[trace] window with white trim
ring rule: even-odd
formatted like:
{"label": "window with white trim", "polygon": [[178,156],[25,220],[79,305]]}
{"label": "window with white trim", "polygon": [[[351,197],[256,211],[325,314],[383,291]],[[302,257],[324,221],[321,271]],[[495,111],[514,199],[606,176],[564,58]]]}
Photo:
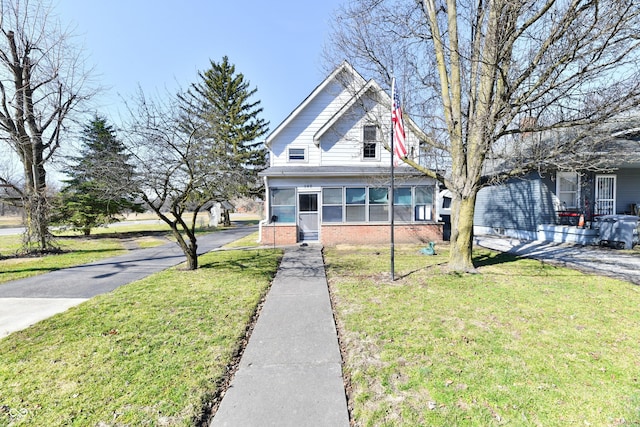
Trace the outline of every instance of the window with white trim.
{"label": "window with white trim", "polygon": [[346,188],[345,193],[345,210],[346,222],[362,222],[366,221],[366,188],[362,187],[358,187],[356,188]]}
{"label": "window with white trim", "polygon": [[368,200],[369,204],[369,222],[385,222],[389,221],[389,188],[369,188],[369,196]]}
{"label": "window with white trim", "polygon": [[365,125],[363,128],[363,159],[369,159],[374,160],[378,158],[378,154],[377,153],[378,149],[377,138],[377,127],[374,125]]}
{"label": "window with white trim", "polygon": [[415,221],[430,221],[432,217],[434,190],[434,186],[415,186]]}
{"label": "window with white trim", "polygon": [[288,151],[288,160],[291,162],[305,162],[306,160],[306,149],[304,148],[289,148]]}
{"label": "window with white trim", "polygon": [[295,188],[270,188],[271,214],[271,221],[281,223],[295,223],[296,215],[296,192]]}
{"label": "window with white trim", "polygon": [[411,187],[399,187],[394,189],[394,221],[407,222],[411,222],[412,204],[412,194]]}
{"label": "window with white trim", "polygon": [[343,220],[343,188],[324,188],[322,191],[322,221],[329,223],[341,223]]}
{"label": "window with white trim", "polygon": [[579,189],[579,176],[577,172],[557,172],[556,194],[560,202],[560,210],[573,209],[578,209]]}
{"label": "window with white trim", "polygon": [[[327,187],[322,189],[322,223],[385,222],[390,221],[390,187],[370,187]],[[429,186],[406,186],[394,188],[394,221],[407,223],[433,221],[435,185]]]}

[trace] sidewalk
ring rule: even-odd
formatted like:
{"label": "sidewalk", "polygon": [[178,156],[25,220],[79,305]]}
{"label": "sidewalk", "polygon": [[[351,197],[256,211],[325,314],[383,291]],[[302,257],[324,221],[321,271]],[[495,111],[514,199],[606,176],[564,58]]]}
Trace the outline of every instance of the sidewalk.
{"label": "sidewalk", "polygon": [[[133,250],[121,256],[105,259],[92,263],[64,269],[28,278],[0,284],[0,338],[75,306],[94,296],[108,292],[118,287],[184,262],[186,258],[179,246],[174,242],[153,248]],[[198,236],[198,254],[205,253],[256,231],[257,226],[244,226]]]}
{"label": "sidewalk", "polygon": [[211,427],[230,426],[316,426],[349,427],[349,419],[342,375],[341,358],[324,269],[323,259],[320,247],[312,246],[287,249],[235,375],[211,423]]}
{"label": "sidewalk", "polygon": [[609,248],[603,248],[596,246],[587,246],[539,241],[521,241],[517,239],[488,236],[475,236],[474,244],[490,249],[516,255],[522,257],[531,258],[576,269],[584,272],[616,278],[640,285],[640,256],[622,253],[618,250]]}

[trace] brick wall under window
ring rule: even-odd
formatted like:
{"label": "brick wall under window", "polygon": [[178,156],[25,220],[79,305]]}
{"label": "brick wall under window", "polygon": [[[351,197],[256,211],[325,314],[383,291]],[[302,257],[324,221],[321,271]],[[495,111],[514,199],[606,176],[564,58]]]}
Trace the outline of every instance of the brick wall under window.
{"label": "brick wall under window", "polygon": [[[386,224],[340,224],[332,225],[322,224],[320,234],[321,244],[328,246],[335,246],[339,244],[385,244],[390,242],[390,226]],[[408,224],[396,225],[394,229],[394,237],[395,243],[415,243],[419,244],[431,241],[443,241],[443,225],[436,223],[428,223],[426,224]],[[268,224],[262,226],[261,245],[274,245],[274,227],[275,229],[275,245],[293,245],[297,243],[297,225],[272,225]]]}

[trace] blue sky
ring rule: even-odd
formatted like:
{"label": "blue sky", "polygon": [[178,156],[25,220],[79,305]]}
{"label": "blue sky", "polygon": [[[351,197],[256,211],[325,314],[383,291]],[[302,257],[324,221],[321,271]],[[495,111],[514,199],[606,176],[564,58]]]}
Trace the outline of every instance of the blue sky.
{"label": "blue sky", "polygon": [[121,98],[134,93],[139,83],[145,92],[163,92],[166,88],[173,92],[180,86],[185,87],[197,80],[197,72],[208,69],[210,59],[219,62],[224,54],[258,91],[257,98],[261,100],[264,111],[263,118],[269,121],[271,131],[325,78],[325,70],[321,54],[329,33],[331,17],[343,0],[303,1],[288,0],[272,1],[247,0],[238,2],[214,0],[151,1],[135,0],[54,0],[54,9],[63,23],[73,27],[78,43],[84,46],[90,64],[95,65],[95,81],[107,89],[94,100],[95,110],[117,124],[119,110],[123,111]]}

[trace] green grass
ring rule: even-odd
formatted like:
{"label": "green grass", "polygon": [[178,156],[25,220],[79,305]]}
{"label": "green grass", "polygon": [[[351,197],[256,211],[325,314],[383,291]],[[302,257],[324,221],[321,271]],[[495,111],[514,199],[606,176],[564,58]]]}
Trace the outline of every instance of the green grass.
{"label": "green grass", "polygon": [[428,257],[418,253],[418,247],[396,247],[396,282],[389,281],[389,251],[381,248],[341,248],[325,250],[328,276],[335,299],[337,318],[346,352],[345,371],[353,386],[350,395],[356,424],[363,426],[447,426],[528,425],[560,426],[577,425],[639,425],[640,415],[640,288],[627,283],[487,251],[476,251],[475,260],[481,275],[451,274],[446,272],[447,250],[440,248],[437,256]]}
{"label": "green grass", "polygon": [[191,425],[200,415],[203,404],[213,396],[259,302],[266,292],[279,262],[281,251],[231,251],[208,253],[200,258],[201,268],[193,272],[174,268],[118,289],[0,340],[0,425],[85,426],[90,425]]}
{"label": "green grass", "polygon": [[227,245],[226,244],[226,248],[248,248],[261,246],[258,242],[258,232],[250,234]]}

